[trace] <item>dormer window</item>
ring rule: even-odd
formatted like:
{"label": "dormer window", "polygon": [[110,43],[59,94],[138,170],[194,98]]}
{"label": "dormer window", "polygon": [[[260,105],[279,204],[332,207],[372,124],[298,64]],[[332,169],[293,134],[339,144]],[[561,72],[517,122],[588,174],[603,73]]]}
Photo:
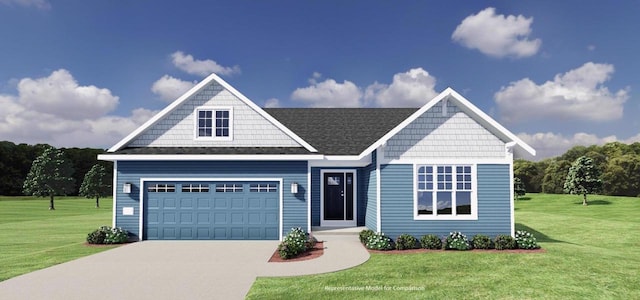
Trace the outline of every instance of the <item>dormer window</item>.
{"label": "dormer window", "polygon": [[195,114],[195,138],[198,140],[232,140],[232,108],[228,107],[201,107],[196,109]]}

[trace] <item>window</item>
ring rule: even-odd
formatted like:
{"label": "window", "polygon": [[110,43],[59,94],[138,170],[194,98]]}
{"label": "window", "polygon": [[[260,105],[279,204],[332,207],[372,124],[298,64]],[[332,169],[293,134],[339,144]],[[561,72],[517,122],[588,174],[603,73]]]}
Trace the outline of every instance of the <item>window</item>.
{"label": "window", "polygon": [[277,190],[276,184],[274,183],[258,183],[256,184],[250,184],[250,192],[276,192]]}
{"label": "window", "polygon": [[181,192],[184,192],[203,193],[209,192],[209,185],[207,184],[184,184],[183,183]]}
{"label": "window", "polygon": [[150,192],[175,192],[175,185],[173,184],[150,184],[149,186],[148,184],[147,191]]}
{"label": "window", "polygon": [[473,174],[471,165],[418,165],[416,168],[416,205],[417,217],[426,219],[433,218],[475,218],[477,215],[474,198],[475,196],[473,188]]}
{"label": "window", "polygon": [[195,117],[196,115],[196,127],[195,129],[196,139],[217,139],[230,140],[232,137],[232,108],[214,108],[201,107],[196,109]]}
{"label": "window", "polygon": [[224,183],[222,184],[216,184],[216,188],[215,191],[218,192],[243,192],[243,186],[242,184],[230,183]]}

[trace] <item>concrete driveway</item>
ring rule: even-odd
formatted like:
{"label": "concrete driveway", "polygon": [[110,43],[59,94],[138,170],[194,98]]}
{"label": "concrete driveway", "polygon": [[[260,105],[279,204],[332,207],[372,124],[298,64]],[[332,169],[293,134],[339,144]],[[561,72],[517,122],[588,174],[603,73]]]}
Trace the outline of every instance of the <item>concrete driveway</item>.
{"label": "concrete driveway", "polygon": [[337,235],[317,237],[324,241],[325,251],[320,258],[301,262],[267,263],[277,246],[278,241],[149,241],[134,243],[69,262],[9,279],[0,283],[0,299],[187,299],[243,299],[253,283],[258,276],[288,276],[330,272],[344,269],[361,264],[369,258],[369,254],[359,243],[356,236]]}

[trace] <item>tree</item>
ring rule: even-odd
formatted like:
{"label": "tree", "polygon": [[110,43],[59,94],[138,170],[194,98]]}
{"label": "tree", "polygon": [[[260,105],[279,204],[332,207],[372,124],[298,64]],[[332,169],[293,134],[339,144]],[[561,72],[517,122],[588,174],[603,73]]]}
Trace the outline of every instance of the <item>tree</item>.
{"label": "tree", "polygon": [[55,210],[54,199],[54,195],[64,195],[72,191],[74,184],[74,179],[72,178],[73,168],[65,161],[63,152],[52,147],[48,146],[41,155],[38,156],[33,162],[31,168],[23,185],[23,191],[25,194],[40,197],[50,196],[50,210]]}
{"label": "tree", "polygon": [[526,188],[530,192],[540,192],[541,190],[542,179],[544,175],[544,170],[546,169],[547,161],[533,162],[519,159],[514,161],[514,177],[517,177],[521,179]]}
{"label": "tree", "polygon": [[628,154],[610,159],[602,176],[603,182],[603,190],[607,195],[628,196],[634,197],[640,195],[640,158],[636,155],[630,155]]}
{"label": "tree", "polygon": [[100,197],[104,197],[108,195],[110,191],[110,185],[104,182],[106,172],[104,167],[96,163],[85,175],[78,194],[87,198],[96,198],[96,208],[99,208],[99,201]]}
{"label": "tree", "polygon": [[571,165],[570,161],[562,160],[552,160],[544,172],[545,173],[542,184],[542,193],[558,194],[562,194],[564,190],[564,184],[569,169]]}
{"label": "tree", "polygon": [[573,194],[579,194],[583,195],[583,205],[587,205],[587,194],[592,194],[598,192],[602,186],[602,181],[600,178],[601,172],[594,164],[592,159],[586,156],[582,156],[575,161],[570,168],[565,181],[564,188],[565,192]]}
{"label": "tree", "polygon": [[524,196],[526,194],[526,190],[525,187],[520,178],[516,177],[514,177],[514,189],[515,199],[518,200],[520,196]]}

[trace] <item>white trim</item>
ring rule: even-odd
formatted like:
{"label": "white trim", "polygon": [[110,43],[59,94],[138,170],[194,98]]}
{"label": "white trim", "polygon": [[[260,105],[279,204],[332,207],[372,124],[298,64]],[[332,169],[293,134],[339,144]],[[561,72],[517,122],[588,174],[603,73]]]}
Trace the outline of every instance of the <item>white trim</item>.
{"label": "white trim", "polygon": [[509,163],[509,158],[449,158],[416,158],[414,159],[400,159],[382,160],[382,164],[424,164],[425,161],[429,162],[429,164],[468,164],[505,164]]}
{"label": "white trim", "polygon": [[499,138],[503,140],[512,141],[516,143],[521,148],[535,157],[536,151],[534,149],[483,112],[454,90],[449,87],[442,92],[390,131],[377,141],[371,145],[360,154],[360,157],[370,154],[373,150],[385,144],[388,140],[414,121],[421,116],[435,105],[442,100],[452,101],[456,104],[473,119],[478,122]]}
{"label": "white trim", "polygon": [[120,150],[137,137],[186,101],[206,87],[209,84],[214,81],[222,86],[233,95],[239,99],[290,137],[302,146],[311,152],[318,152],[315,148],[301,138],[277,120],[267,113],[261,108],[214,73],[213,73],[200,82],[153,117],[135,130],[108,150],[108,152],[114,152]]}
{"label": "white trim", "polygon": [[250,155],[218,155],[196,154],[143,154],[139,155],[135,154],[98,154],[98,160],[115,161],[219,161],[217,160],[228,161],[232,160],[241,161],[252,160],[275,161],[291,161],[300,160],[304,161],[316,159],[321,159],[325,156],[318,154],[307,154],[285,155],[280,154]]}
{"label": "white trim", "polygon": [[380,156],[384,154],[382,152],[382,148],[380,147],[377,152],[376,169],[376,199],[377,197],[376,206],[376,232],[382,232],[381,229],[381,181]]}
{"label": "white trim", "polygon": [[511,232],[511,236],[515,238],[515,212],[514,191],[514,180],[513,159],[513,155],[512,151],[508,151],[509,149],[508,147],[507,149],[507,154],[510,160],[509,163],[510,186],[510,212]]}
{"label": "white trim", "polygon": [[[357,176],[357,169],[321,169],[320,172],[320,227],[353,227],[357,226],[357,197],[358,193]],[[353,207],[353,220],[351,221],[343,220],[345,221],[324,220],[324,188],[325,184],[324,179],[324,173],[342,173],[344,176],[343,186],[346,194],[346,173],[353,173],[352,191]],[[346,206],[346,199],[344,199],[345,204]]]}
{"label": "white trim", "polygon": [[[477,173],[477,164],[472,164],[450,163],[444,164],[422,163],[416,163],[412,165],[413,179],[413,220],[419,221],[424,220],[478,220]],[[417,193],[418,191],[416,185],[418,177],[416,169],[423,165],[435,167],[444,165],[452,167],[452,215],[437,215],[437,206],[434,210],[434,215],[418,215],[418,200]],[[453,205],[456,201],[455,197],[456,187],[456,178],[455,167],[459,166],[471,166],[471,182],[472,186],[471,191],[471,215],[458,215],[454,214],[455,208]],[[435,191],[437,182],[436,179],[437,174],[434,169],[433,179],[434,177],[434,191]]]}
{"label": "white trim", "polygon": [[368,155],[361,158],[357,156],[346,156],[328,155],[319,160],[310,160],[309,163],[312,167],[364,167],[368,166],[371,162],[371,155]]}
{"label": "white trim", "polygon": [[283,222],[283,205],[284,195],[283,191],[284,189],[283,178],[257,178],[235,177],[222,177],[204,178],[182,177],[140,177],[139,194],[140,203],[139,208],[139,240],[142,240],[144,232],[144,217],[143,208],[145,203],[144,194],[145,188],[144,183],[150,181],[158,181],[163,182],[168,181],[172,181],[176,182],[180,181],[199,182],[205,181],[209,182],[214,181],[242,181],[246,182],[255,181],[274,181],[278,182],[280,191],[279,194],[280,197],[279,202],[279,240],[282,240]]}
{"label": "white trim", "polygon": [[117,192],[118,188],[117,171],[117,166],[118,162],[114,160],[113,165],[113,184],[112,188],[113,192],[112,191],[113,196],[112,201],[112,208],[113,212],[112,221],[112,227],[116,227],[116,223],[117,203]]}
{"label": "white trim", "polygon": [[[233,107],[225,106],[201,106],[195,108],[193,113],[194,123],[194,134],[193,138],[195,142],[202,141],[233,141],[233,124],[234,120]],[[199,111],[212,111],[212,137],[199,137]],[[229,111],[229,126],[228,128],[229,132],[229,136],[216,136],[216,111]]]}
{"label": "white trim", "polygon": [[306,192],[307,200],[307,222],[308,224],[307,233],[311,233],[312,226],[311,205],[311,189],[312,191],[311,185],[312,179],[311,168],[310,164],[307,164],[307,194]]}

